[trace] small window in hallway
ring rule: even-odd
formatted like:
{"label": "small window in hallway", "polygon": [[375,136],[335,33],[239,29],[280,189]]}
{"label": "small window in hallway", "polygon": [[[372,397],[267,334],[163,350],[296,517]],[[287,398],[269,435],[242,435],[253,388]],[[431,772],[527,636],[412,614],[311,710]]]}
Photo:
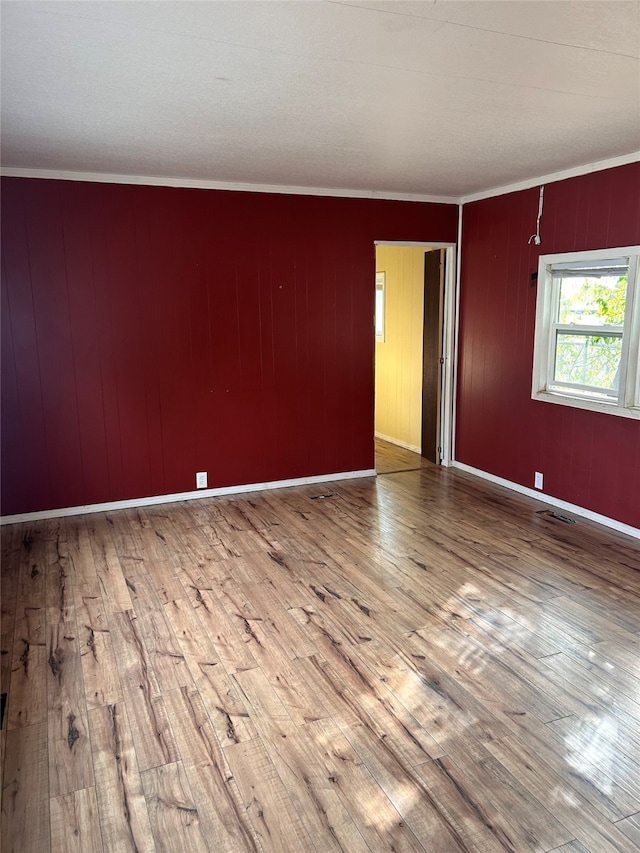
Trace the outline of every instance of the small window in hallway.
{"label": "small window in hallway", "polygon": [[385,338],[385,285],[386,275],[383,270],[382,272],[376,272],[376,291],[375,314],[375,331],[376,341],[380,342],[384,342]]}

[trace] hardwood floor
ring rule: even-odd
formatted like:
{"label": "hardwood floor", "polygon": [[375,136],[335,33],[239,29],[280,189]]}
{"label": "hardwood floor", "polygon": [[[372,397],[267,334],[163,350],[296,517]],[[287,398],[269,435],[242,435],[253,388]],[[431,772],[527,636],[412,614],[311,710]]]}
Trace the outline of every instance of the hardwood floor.
{"label": "hardwood floor", "polygon": [[432,465],[432,463],[420,456],[418,453],[410,451],[384,440],[376,439],[376,471],[380,474],[396,473],[400,471],[415,470]]}
{"label": "hardwood floor", "polygon": [[7,526],[2,529],[2,684],[9,697],[1,734],[2,851],[219,851],[353,853],[369,851],[550,851],[602,853],[639,850],[640,842],[640,559],[636,542],[581,520],[570,526],[550,517],[538,503],[383,445],[378,470],[407,469],[368,479]]}

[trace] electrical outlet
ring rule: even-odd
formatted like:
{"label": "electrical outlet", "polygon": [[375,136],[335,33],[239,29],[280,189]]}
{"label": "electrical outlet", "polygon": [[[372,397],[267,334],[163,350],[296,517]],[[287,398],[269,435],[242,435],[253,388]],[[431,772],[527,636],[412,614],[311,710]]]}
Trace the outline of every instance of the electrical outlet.
{"label": "electrical outlet", "polygon": [[540,472],[535,472],[534,485],[536,489],[538,489],[542,490],[543,488],[543,474]]}
{"label": "electrical outlet", "polygon": [[207,488],[207,472],[196,472],[196,487],[199,489]]}

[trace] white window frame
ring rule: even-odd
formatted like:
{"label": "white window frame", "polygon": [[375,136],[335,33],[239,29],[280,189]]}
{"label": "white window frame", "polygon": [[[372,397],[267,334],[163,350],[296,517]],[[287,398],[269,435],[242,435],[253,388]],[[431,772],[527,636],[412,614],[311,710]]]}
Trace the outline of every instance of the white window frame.
{"label": "white window frame", "polygon": [[[375,330],[375,336],[376,342],[385,342],[386,322],[386,274],[383,270],[376,273],[376,301],[374,322]],[[378,331],[378,293],[382,292],[382,298],[381,302],[382,308],[380,321],[381,331]]]}
{"label": "white window frame", "polygon": [[[532,392],[532,399],[631,418],[640,419],[640,285],[638,281],[640,264],[640,246],[545,255],[540,256],[538,269]],[[552,268],[560,264],[589,261],[598,262],[629,257],[629,266],[618,394],[617,398],[606,399],[602,397],[588,396],[588,388],[577,389],[573,394],[569,388],[560,390],[549,388],[553,381],[556,330],[561,330],[559,324],[554,323],[559,288],[552,277]],[[609,327],[605,325],[595,330],[603,335],[615,333],[619,327]],[[594,331],[590,326],[575,328],[588,333]]]}

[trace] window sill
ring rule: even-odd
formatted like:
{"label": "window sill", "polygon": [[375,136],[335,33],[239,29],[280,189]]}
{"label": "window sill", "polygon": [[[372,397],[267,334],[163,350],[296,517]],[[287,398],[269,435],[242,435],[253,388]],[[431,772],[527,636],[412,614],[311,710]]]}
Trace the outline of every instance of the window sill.
{"label": "window sill", "polygon": [[567,395],[556,392],[540,391],[532,393],[532,399],[534,400],[556,404],[623,417],[640,420],[640,408],[636,407],[623,407],[616,404],[598,400],[591,400]]}

